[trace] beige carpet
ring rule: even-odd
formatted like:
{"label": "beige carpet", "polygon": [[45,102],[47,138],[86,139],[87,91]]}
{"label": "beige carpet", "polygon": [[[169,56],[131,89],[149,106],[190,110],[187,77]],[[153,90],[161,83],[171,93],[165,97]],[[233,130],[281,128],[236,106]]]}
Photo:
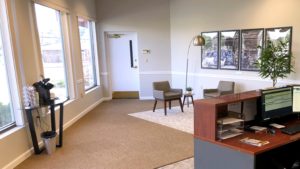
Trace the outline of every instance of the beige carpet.
{"label": "beige carpet", "polygon": [[[132,116],[155,123],[156,123],[173,128],[179,130],[192,134],[194,133],[194,128],[193,124],[194,120],[193,106],[187,107],[185,105],[184,109],[184,113],[182,113],[180,107],[172,107],[172,109],[166,111],[168,112],[167,116],[164,115],[164,111],[163,109],[159,109],[154,112],[151,110],[152,111],[147,111],[128,114]],[[186,159],[163,166],[157,169],[194,169],[194,157]]]}
{"label": "beige carpet", "polygon": [[[145,111],[151,109],[153,105],[153,101],[141,101],[133,99],[121,99],[102,103],[72,126],[64,132],[64,146],[56,151],[53,155],[47,155],[44,153],[40,155],[33,155],[18,166],[17,169],[151,169],[166,165],[193,156],[193,135],[158,124],[139,119],[128,115],[129,113]],[[163,105],[159,103],[159,108]]]}

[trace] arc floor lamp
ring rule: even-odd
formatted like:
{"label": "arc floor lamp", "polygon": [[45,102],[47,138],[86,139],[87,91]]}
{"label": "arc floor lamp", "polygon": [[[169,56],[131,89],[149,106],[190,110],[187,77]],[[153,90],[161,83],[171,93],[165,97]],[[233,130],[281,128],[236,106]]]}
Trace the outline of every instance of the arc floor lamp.
{"label": "arc floor lamp", "polygon": [[188,72],[189,60],[189,53],[191,45],[193,42],[193,46],[201,46],[205,45],[205,40],[202,36],[198,35],[196,36],[194,36],[191,40],[189,44],[188,50],[187,53],[186,69],[185,85],[185,90],[187,87]]}

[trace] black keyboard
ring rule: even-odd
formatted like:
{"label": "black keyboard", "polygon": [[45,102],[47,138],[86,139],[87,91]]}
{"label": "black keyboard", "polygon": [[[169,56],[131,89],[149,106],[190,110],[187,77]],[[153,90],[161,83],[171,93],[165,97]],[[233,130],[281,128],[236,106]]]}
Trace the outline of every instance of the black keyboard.
{"label": "black keyboard", "polygon": [[292,135],[300,132],[300,124],[296,124],[296,125],[289,126],[285,128],[281,129],[282,132],[286,134]]}

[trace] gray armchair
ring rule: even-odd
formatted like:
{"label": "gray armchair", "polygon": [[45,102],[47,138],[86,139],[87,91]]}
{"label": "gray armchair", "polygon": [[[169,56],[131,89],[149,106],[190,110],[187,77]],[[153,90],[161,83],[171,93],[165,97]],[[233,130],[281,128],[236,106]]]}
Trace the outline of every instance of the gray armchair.
{"label": "gray armchair", "polygon": [[227,94],[231,94],[235,92],[234,91],[235,82],[229,81],[220,81],[217,88],[213,89],[204,89],[203,92],[203,97],[206,98],[212,98]]}
{"label": "gray armchair", "polygon": [[153,112],[155,111],[156,105],[158,100],[163,101],[164,101],[164,112],[166,116],[167,114],[166,108],[167,106],[167,102],[169,102],[169,109],[171,109],[171,101],[174,100],[178,100],[181,108],[182,113],[183,111],[183,106],[181,101],[182,93],[182,89],[172,89],[168,81],[161,81],[159,82],[153,82],[153,96],[155,100],[154,106],[153,108]]}

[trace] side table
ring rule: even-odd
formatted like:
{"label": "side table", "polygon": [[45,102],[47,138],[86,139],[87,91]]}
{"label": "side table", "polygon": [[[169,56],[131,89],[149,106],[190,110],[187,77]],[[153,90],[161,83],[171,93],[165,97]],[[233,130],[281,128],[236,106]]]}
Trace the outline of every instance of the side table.
{"label": "side table", "polygon": [[[55,146],[58,147],[62,147],[63,143],[63,111],[64,106],[63,106],[65,101],[62,102],[58,101],[58,103],[55,103],[54,99],[50,105],[49,104],[50,108],[51,124],[51,129],[52,131],[56,131],[55,114],[55,107],[58,106],[59,106],[60,111],[59,112],[59,143]],[[40,149],[38,145],[38,142],[33,119],[32,112],[33,111],[38,109],[42,107],[27,107],[29,108],[25,108],[25,110],[27,118],[31,136],[33,146],[35,154],[39,154],[45,149]]]}
{"label": "side table", "polygon": [[183,103],[183,107],[186,99],[187,99],[187,107],[189,107],[189,98],[191,98],[193,106],[194,104],[193,95],[195,94],[192,93],[185,93],[184,96]]}

